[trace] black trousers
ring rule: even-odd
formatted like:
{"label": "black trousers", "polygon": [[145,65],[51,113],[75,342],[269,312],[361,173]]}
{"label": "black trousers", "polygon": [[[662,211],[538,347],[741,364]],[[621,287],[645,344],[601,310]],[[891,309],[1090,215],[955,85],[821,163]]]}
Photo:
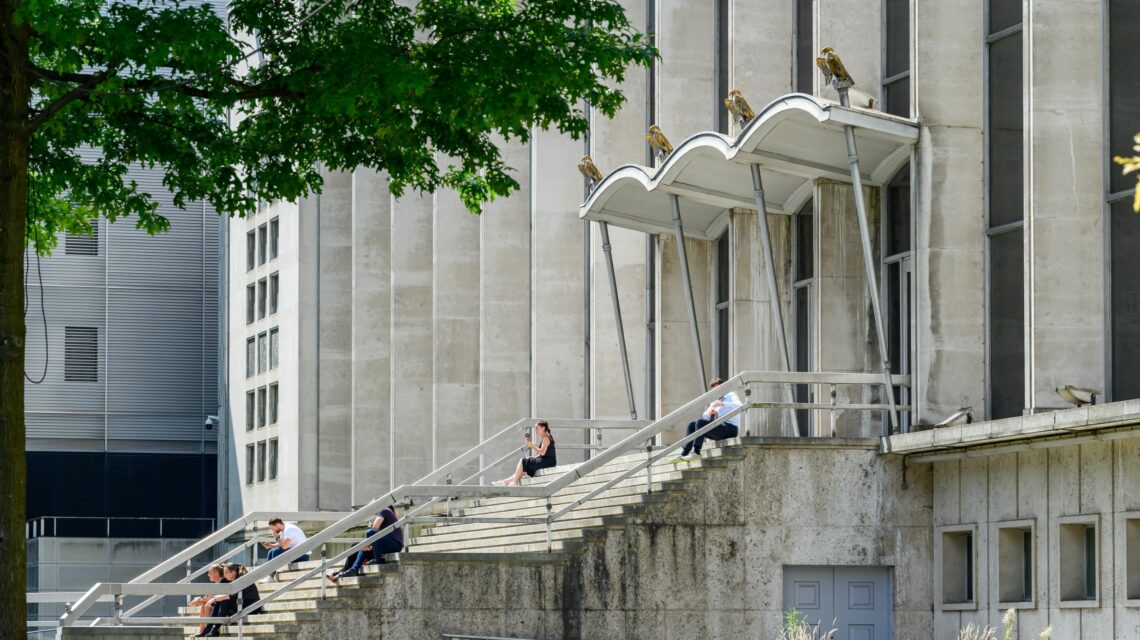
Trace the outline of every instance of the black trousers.
{"label": "black trousers", "polygon": [[[682,451],[682,455],[686,455],[691,451],[700,454],[703,445],[703,441],[707,438],[715,440],[721,440],[736,437],[738,433],[738,426],[726,423],[722,424],[712,429],[704,435],[693,440],[685,444]],[[686,435],[690,435],[711,423],[713,421],[702,418],[695,421],[690,422],[687,427]]]}

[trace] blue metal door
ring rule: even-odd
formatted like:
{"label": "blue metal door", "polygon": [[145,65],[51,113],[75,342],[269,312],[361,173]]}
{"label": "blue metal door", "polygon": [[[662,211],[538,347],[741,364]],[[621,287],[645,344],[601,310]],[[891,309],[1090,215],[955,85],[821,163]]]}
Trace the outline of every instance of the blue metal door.
{"label": "blue metal door", "polygon": [[891,636],[892,591],[889,567],[786,566],[784,570],[784,611],[797,610],[803,619],[813,626],[819,637],[823,637],[832,629],[838,629],[833,640],[889,640]]}

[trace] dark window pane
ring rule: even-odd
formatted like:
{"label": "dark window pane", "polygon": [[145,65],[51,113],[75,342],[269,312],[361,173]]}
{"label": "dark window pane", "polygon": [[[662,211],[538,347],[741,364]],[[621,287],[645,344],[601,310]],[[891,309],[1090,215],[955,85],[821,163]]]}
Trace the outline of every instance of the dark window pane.
{"label": "dark window pane", "polygon": [[797,253],[795,278],[797,281],[812,277],[814,260],[813,251],[813,203],[810,199],[801,209],[796,216],[796,231]]}
{"label": "dark window pane", "polygon": [[[795,371],[810,371],[811,340],[810,331],[811,326],[810,315],[810,286],[806,286],[795,289],[794,313],[795,319]],[[799,435],[806,437],[809,433],[809,411],[805,409],[796,412],[799,431]],[[797,402],[810,402],[810,387],[806,385],[796,385],[795,396]]]}
{"label": "dark window pane", "polygon": [[[1140,131],[1140,84],[1135,75],[1140,66],[1140,48],[1137,44],[1137,34],[1140,30],[1140,3],[1136,0],[1110,0],[1109,7],[1110,64],[1109,75],[1110,111],[1110,137],[1108,154],[1129,156],[1133,155],[1133,136]],[[1111,168],[1110,185],[1112,193],[1134,188],[1136,175],[1125,176],[1121,174],[1119,165],[1112,164]]]}
{"label": "dark window pane", "polygon": [[887,294],[886,307],[885,312],[887,327],[888,356],[891,364],[891,370],[896,373],[900,373],[902,330],[902,323],[905,319],[900,313],[902,306],[900,283],[900,263],[895,262],[887,266],[884,276]]}
{"label": "dark window pane", "polygon": [[1022,22],[1022,0],[989,0],[989,25],[988,33],[992,34],[1003,29],[1016,25]]}
{"label": "dark window pane", "polygon": [[1024,405],[1024,306],[1022,230],[1018,229],[990,238],[990,367],[991,419],[1021,416]]}
{"label": "dark window pane", "polygon": [[910,94],[909,77],[904,77],[885,86],[883,90],[884,94],[883,111],[890,114],[908,118],[911,116],[910,101]]}
{"label": "dark window pane", "polygon": [[908,162],[895,176],[888,185],[887,192],[886,212],[888,218],[886,255],[889,256],[910,250],[911,218],[910,166]]}
{"label": "dark window pane", "polygon": [[1131,198],[1111,205],[1111,317],[1112,339],[1112,400],[1140,399],[1140,318],[1140,275],[1136,262],[1140,252],[1140,215],[1131,211]]}
{"label": "dark window pane", "polygon": [[886,0],[885,4],[886,20],[885,49],[885,76],[890,77],[909,70],[909,0]]}
{"label": "dark window pane", "polygon": [[729,90],[729,39],[730,29],[728,11],[728,0],[716,0],[716,27],[717,31],[716,52],[716,94],[714,98],[714,106],[717,117],[717,130],[722,133],[728,133],[729,127],[729,113],[720,101],[727,97]]}
{"label": "dark window pane", "polygon": [[717,365],[715,375],[724,379],[728,379],[732,373],[729,370],[729,312],[727,308],[717,310]]}
{"label": "dark window pane", "polygon": [[812,75],[816,70],[812,36],[813,27],[812,16],[812,0],[796,0],[796,91],[811,94],[812,90]]}
{"label": "dark window pane", "polygon": [[256,265],[256,231],[250,231],[247,235],[247,270],[252,270]]}
{"label": "dark window pane", "polygon": [[246,484],[253,484],[254,480],[255,464],[255,446],[252,444],[246,446]]}
{"label": "dark window pane", "polygon": [[989,110],[989,216],[991,227],[1023,219],[1023,113],[1022,50],[1021,35],[1015,35],[990,45]]}

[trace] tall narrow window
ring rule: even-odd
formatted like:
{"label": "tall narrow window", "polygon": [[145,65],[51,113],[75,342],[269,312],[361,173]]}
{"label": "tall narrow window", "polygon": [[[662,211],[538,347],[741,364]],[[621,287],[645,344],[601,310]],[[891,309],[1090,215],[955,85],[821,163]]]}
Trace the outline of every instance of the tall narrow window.
{"label": "tall narrow window", "polygon": [[246,446],[245,465],[245,480],[246,484],[253,484],[255,476],[255,444],[250,444]]}
{"label": "tall narrow window", "polygon": [[255,312],[256,294],[256,289],[255,285],[249,285],[247,288],[247,315],[246,313],[247,324],[250,324],[254,322],[256,318]]}
{"label": "tall narrow window", "polygon": [[269,370],[276,369],[278,366],[279,344],[279,332],[278,328],[272,328],[269,333]]}
{"label": "tall narrow window", "polygon": [[252,431],[255,427],[256,416],[255,391],[248,391],[245,398],[246,404],[246,431]]}
{"label": "tall narrow window", "polygon": [[[911,197],[910,182],[911,166],[908,162],[885,187],[883,201],[883,220],[882,277],[885,296],[884,315],[887,333],[888,351],[892,372],[899,374],[909,374],[911,357],[910,343],[912,320],[910,297],[912,280],[911,235]],[[895,400],[899,406],[908,406],[910,402],[909,391],[905,388],[897,388]],[[906,431],[909,426],[910,413],[901,413],[900,418],[900,429]]]}
{"label": "tall narrow window", "polygon": [[277,258],[279,251],[279,242],[280,226],[278,218],[273,218],[269,224],[269,259],[271,260]]}
{"label": "tall narrow window", "polygon": [[263,278],[257,282],[257,318],[261,319],[266,316],[268,289],[268,282],[266,278]]}
{"label": "tall narrow window", "polygon": [[813,94],[813,74],[815,70],[815,60],[813,42],[813,21],[812,0],[795,0],[796,59],[795,64],[795,91],[808,94]]}
{"label": "tall narrow window", "polygon": [[256,265],[256,248],[257,242],[256,235],[256,231],[251,231],[247,233],[247,271],[254,269]]}
{"label": "tall narrow window", "polygon": [[267,258],[268,229],[267,225],[262,224],[258,229],[258,265],[266,264]]}
{"label": "tall narrow window", "polygon": [[269,386],[268,400],[269,408],[269,424],[276,424],[278,420],[279,385],[275,383]]}
{"label": "tall narrow window", "polygon": [[266,442],[262,441],[262,442],[257,443],[257,482],[262,482],[266,480]]}
{"label": "tall narrow window", "polygon": [[[1140,279],[1136,274],[1136,256],[1140,254],[1140,216],[1130,209],[1135,189],[1134,175],[1123,176],[1118,165],[1110,164],[1109,189],[1110,270],[1111,400],[1140,399],[1140,368],[1136,364],[1140,359]],[[1109,129],[1108,154],[1132,156],[1133,135],[1140,133],[1140,82],[1136,82],[1135,73],[1140,67],[1140,48],[1135,45],[1136,34],[1140,28],[1140,3],[1135,0],[1108,0],[1109,56]]]}
{"label": "tall narrow window", "polygon": [[276,480],[278,473],[278,439],[275,438],[268,441],[268,480]]}
{"label": "tall narrow window", "polygon": [[250,377],[256,374],[255,342],[255,338],[252,337],[247,339],[246,348],[246,376]]}
{"label": "tall narrow window", "polygon": [[269,277],[269,291],[268,295],[269,301],[269,314],[272,315],[277,313],[278,309],[279,285],[279,275],[276,272]]}
{"label": "tall narrow window", "polygon": [[64,381],[69,382],[98,382],[98,329],[94,327],[65,327],[64,354]]}
{"label": "tall narrow window", "polygon": [[[813,203],[810,199],[796,214],[793,221],[793,239],[794,255],[793,270],[794,366],[796,371],[808,372],[812,367],[812,329],[814,325],[812,321],[812,290],[814,283],[814,212]],[[797,410],[797,420],[800,436],[810,436],[810,413],[807,409]],[[812,394],[810,385],[796,385],[795,393],[796,401],[802,403],[811,402]]]}
{"label": "tall narrow window", "polygon": [[910,100],[910,17],[909,12],[910,0],[884,0],[884,55],[882,93],[883,111],[904,117],[911,117]]}
{"label": "tall narrow window", "polygon": [[730,124],[729,114],[723,103],[730,90],[730,37],[731,29],[728,0],[715,0],[715,9],[716,35],[715,64],[716,82],[714,100],[714,112],[716,116],[716,128],[721,133],[728,133]]}
{"label": "tall narrow window", "polygon": [[716,346],[714,354],[714,375],[726,380],[731,376],[730,365],[730,285],[731,253],[729,233],[727,229],[717,242],[716,300],[715,305],[715,331],[714,338]]}
{"label": "tall narrow window", "polygon": [[258,354],[258,373],[262,373],[268,370],[268,338],[267,333],[263,333],[258,336],[257,344]]}
{"label": "tall narrow window", "polygon": [[1024,195],[1023,178],[1023,93],[1022,0],[990,0],[986,41],[988,65],[988,137],[987,177],[989,257],[989,366],[990,418],[1001,418],[1021,415],[1024,405],[1024,303],[1023,258]]}
{"label": "tall narrow window", "polygon": [[97,256],[99,244],[98,228],[98,224],[94,223],[91,227],[91,231],[90,235],[83,233],[77,233],[67,232],[64,245],[64,255],[71,255]]}
{"label": "tall narrow window", "polygon": [[257,428],[266,427],[268,417],[267,412],[267,387],[263,387],[257,390],[257,401],[258,411]]}

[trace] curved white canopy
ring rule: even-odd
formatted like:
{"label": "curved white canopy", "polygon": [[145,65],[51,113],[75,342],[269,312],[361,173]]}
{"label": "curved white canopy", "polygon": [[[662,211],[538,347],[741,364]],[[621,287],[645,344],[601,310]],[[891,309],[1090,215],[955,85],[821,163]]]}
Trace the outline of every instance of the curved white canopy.
{"label": "curved white canopy", "polygon": [[699,132],[678,145],[660,168],[626,164],[606,176],[580,208],[580,218],[653,233],[673,232],[670,194],[680,196],[686,236],[707,239],[717,238],[726,227],[729,207],[756,209],[749,164],[759,164],[761,169],[768,213],[795,213],[811,196],[812,179],[820,177],[850,182],[844,125],[854,126],[864,185],[884,184],[906,161],[918,136],[918,123],[876,111],[846,107],[805,94],[788,94],[766,105],[735,139],[716,132]]}

